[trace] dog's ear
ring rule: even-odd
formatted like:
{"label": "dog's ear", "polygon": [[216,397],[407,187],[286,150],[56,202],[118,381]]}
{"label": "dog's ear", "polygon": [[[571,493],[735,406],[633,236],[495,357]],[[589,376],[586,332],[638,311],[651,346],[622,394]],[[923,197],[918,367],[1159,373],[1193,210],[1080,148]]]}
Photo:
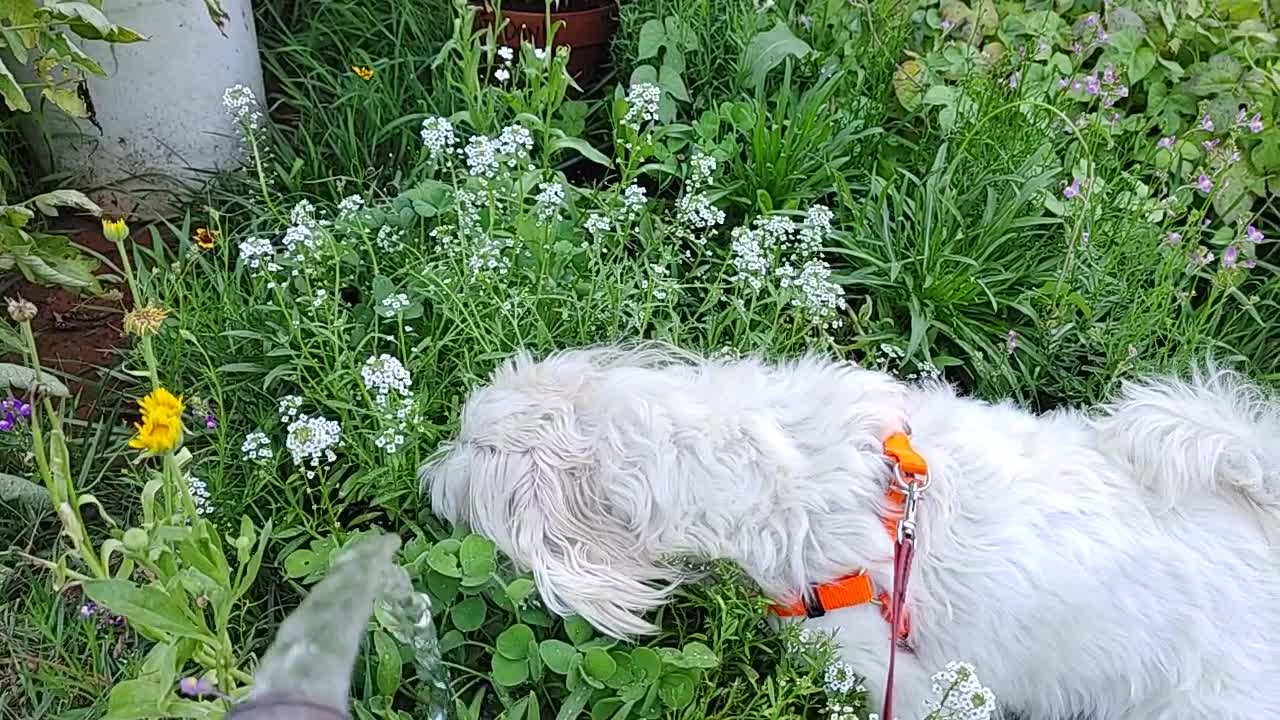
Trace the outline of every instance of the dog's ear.
{"label": "dog's ear", "polygon": [[560,615],[577,614],[592,623],[601,632],[619,638],[656,632],[656,628],[641,617],[666,602],[674,589],[679,573],[649,558],[639,533],[601,494],[584,448],[574,448],[561,437],[560,442],[522,443],[519,450],[502,450],[487,444],[461,443],[423,468],[423,479],[432,489],[433,511],[453,522],[462,522],[491,539],[519,565],[531,571],[547,609]]}

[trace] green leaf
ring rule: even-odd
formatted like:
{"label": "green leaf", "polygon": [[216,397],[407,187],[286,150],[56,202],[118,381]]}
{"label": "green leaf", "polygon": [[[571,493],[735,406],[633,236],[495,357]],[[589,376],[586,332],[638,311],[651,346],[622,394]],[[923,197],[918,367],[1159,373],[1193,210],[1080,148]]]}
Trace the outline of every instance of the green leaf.
{"label": "green leaf", "polygon": [[50,374],[42,372],[37,376],[35,371],[27,367],[10,363],[0,363],[0,382],[8,387],[31,391],[33,387],[52,396],[62,398],[70,398],[70,392],[66,386]]}
{"label": "green leaf", "polygon": [[87,105],[75,88],[46,86],[42,90],[41,95],[69,116],[77,118],[86,118],[89,114]]}
{"label": "green leaf", "polygon": [[664,91],[675,98],[685,102],[690,102],[690,97],[684,83],[679,71],[665,64],[659,68],[659,79],[658,86]]}
{"label": "green leaf", "polygon": [[183,637],[212,640],[196,626],[172,597],[156,586],[139,586],[125,580],[108,579],[84,581],[83,587],[86,594],[97,603],[126,618],[133,623]]}
{"label": "green leaf", "polygon": [[779,20],[771,30],[757,34],[750,42],[744,52],[743,63],[750,77],[751,84],[757,87],[761,86],[769,72],[788,58],[803,58],[812,52],[812,48],[805,42],[797,37],[783,21]]}
{"label": "green leaf", "polygon": [[81,37],[93,40],[102,40],[112,43],[130,43],[142,41],[145,37],[131,29],[116,25],[110,22],[101,10],[86,2],[56,2],[44,6],[37,11],[38,15],[46,16],[56,21],[68,24],[71,30]]}
{"label": "green leaf", "polygon": [[1148,75],[1157,63],[1157,57],[1155,52],[1149,47],[1140,47],[1134,55],[1131,61],[1128,69],[1128,73],[1130,84],[1136,84]]}
{"label": "green leaf", "polygon": [[925,82],[926,74],[924,65],[915,60],[907,60],[899,65],[893,76],[893,85],[895,96],[902,107],[910,112],[915,112],[921,107],[925,89]]}
{"label": "green leaf", "polygon": [[286,578],[295,579],[311,576],[323,570],[324,564],[322,558],[314,551],[307,549],[298,549],[288,555],[285,560],[285,565]]}
{"label": "green leaf", "polygon": [[173,696],[171,686],[164,686],[151,679],[134,679],[116,683],[111,689],[108,699],[107,711],[101,720],[148,720],[169,717],[166,706],[167,702]]}
{"label": "green leaf", "polygon": [[635,648],[631,653],[632,668],[648,682],[656,681],[661,671],[661,661],[657,653],[652,648]]}
{"label": "green leaf", "polygon": [[382,301],[392,294],[395,290],[395,284],[388,278],[379,274],[373,279],[372,284],[373,300],[378,303]]}
{"label": "green leaf", "polygon": [[593,648],[585,654],[582,667],[587,675],[601,682],[608,680],[617,669],[617,664],[607,651],[600,648]]}
{"label": "green leaf", "polygon": [[382,696],[393,697],[400,687],[402,676],[402,661],[398,646],[394,639],[384,631],[375,630],[373,638],[377,665],[375,680],[378,691]]}
{"label": "green leaf", "polygon": [[580,717],[588,702],[592,693],[592,688],[584,686],[573,691],[565,700],[556,716],[555,720],[576,720]]}
{"label": "green leaf", "polygon": [[539,654],[547,667],[557,674],[564,675],[568,673],[574,659],[579,653],[572,645],[556,639],[543,640],[539,647]]}
{"label": "green leaf", "polygon": [[605,167],[613,167],[610,159],[583,139],[575,137],[562,136],[555,138],[548,144],[551,150],[556,151],[567,149],[573,150],[589,160]]}
{"label": "green leaf", "polygon": [[719,659],[713,651],[703,643],[697,642],[689,642],[683,649],[682,655],[687,668],[708,669],[719,666]]}
{"label": "green leaf", "polygon": [[689,705],[693,701],[695,683],[692,677],[684,673],[669,673],[660,679],[659,694],[664,704],[674,709],[680,709]]}
{"label": "green leaf", "polygon": [[427,556],[428,565],[434,570],[442,575],[452,578],[461,578],[463,574],[458,562],[456,542],[452,544],[447,541],[442,541],[432,547]]}
{"label": "green leaf", "polygon": [[479,629],[483,624],[487,615],[487,605],[482,597],[469,597],[450,608],[450,618],[456,628],[463,632],[472,632]]}
{"label": "green leaf", "polygon": [[507,585],[506,590],[506,595],[513,606],[521,606],[533,593],[536,587],[533,581],[527,578],[518,578]]}
{"label": "green leaf", "polygon": [[655,18],[647,21],[643,24],[638,36],[638,53],[636,59],[643,60],[657,56],[659,50],[666,41],[665,29],[661,20]]}
{"label": "green leaf", "polygon": [[105,71],[95,59],[88,55],[63,32],[49,32],[42,37],[48,51],[62,56],[66,61],[85,72],[97,76],[106,76]]}
{"label": "green leaf", "polygon": [[26,509],[35,511],[52,509],[52,503],[47,488],[28,479],[0,472],[0,501],[12,503],[22,506]]}
{"label": "green leaf", "polygon": [[564,627],[566,634],[574,645],[581,646],[592,638],[594,634],[594,629],[589,622],[578,616],[571,616],[564,619]]}
{"label": "green leaf", "polygon": [[508,628],[497,637],[495,645],[498,654],[512,660],[527,660],[529,651],[529,644],[536,641],[533,630],[526,625],[518,624]]}
{"label": "green leaf", "polygon": [[491,671],[493,680],[500,685],[506,687],[516,687],[527,681],[529,677],[529,666],[527,660],[514,660],[498,655],[494,655],[491,660]]}
{"label": "green leaf", "polygon": [[591,712],[591,720],[609,720],[615,717],[620,712],[624,705],[623,701],[615,697],[606,697],[596,702],[593,706]]}
{"label": "green leaf", "polygon": [[30,112],[31,107],[22,89],[2,58],[0,58],[0,96],[3,96],[6,105],[9,110],[17,112]]}
{"label": "green leaf", "polygon": [[476,584],[467,580],[483,582],[488,581],[496,569],[496,550],[494,544],[488,539],[478,535],[470,535],[464,539],[458,554],[464,579],[464,585]]}

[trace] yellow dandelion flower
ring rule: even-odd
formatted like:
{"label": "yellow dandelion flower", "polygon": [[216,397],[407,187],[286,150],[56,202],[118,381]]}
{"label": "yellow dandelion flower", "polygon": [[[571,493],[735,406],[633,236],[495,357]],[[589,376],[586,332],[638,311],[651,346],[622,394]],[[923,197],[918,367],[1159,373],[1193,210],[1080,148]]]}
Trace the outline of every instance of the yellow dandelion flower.
{"label": "yellow dandelion flower", "polygon": [[185,405],[181,396],[176,397],[165,388],[157,388],[139,401],[139,406],[145,419],[151,416],[165,416],[180,417],[185,410]]}
{"label": "yellow dandelion flower", "polygon": [[182,431],[182,414],[185,408],[181,397],[176,397],[164,388],[157,388],[138,402],[142,413],[142,421],[135,424],[137,434],[128,442],[131,447],[144,450],[154,454],[160,454],[175,448],[181,439]]}
{"label": "yellow dandelion flower", "polygon": [[198,247],[204,250],[209,250],[215,247],[218,236],[217,231],[202,227],[196,230],[194,234],[194,240]]}
{"label": "yellow dandelion flower", "polygon": [[350,67],[354,73],[362,80],[367,81],[371,79],[374,75],[374,70],[368,66],[358,66],[354,65]]}
{"label": "yellow dandelion flower", "polygon": [[118,243],[128,238],[129,231],[128,227],[124,220],[120,218],[103,218],[101,221],[102,230],[104,237],[112,242]]}
{"label": "yellow dandelion flower", "polygon": [[126,334],[140,336],[154,335],[158,332],[164,321],[168,316],[168,311],[158,306],[147,305],[140,308],[136,308],[125,314],[123,322],[123,329]]}

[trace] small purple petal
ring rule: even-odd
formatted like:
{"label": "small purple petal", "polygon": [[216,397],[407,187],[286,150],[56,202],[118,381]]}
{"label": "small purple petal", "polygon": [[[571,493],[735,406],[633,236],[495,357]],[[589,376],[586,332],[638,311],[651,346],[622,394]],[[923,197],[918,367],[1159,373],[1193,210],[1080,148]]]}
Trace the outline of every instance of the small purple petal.
{"label": "small purple petal", "polygon": [[1219,144],[1219,139],[1215,139],[1209,140],[1202,142],[1202,148],[1207,152],[1211,152],[1216,149]]}
{"label": "small purple petal", "polygon": [[1238,258],[1239,251],[1237,247],[1233,245],[1229,245],[1224,249],[1221,261],[1224,268],[1232,268],[1236,267]]}
{"label": "small purple petal", "polygon": [[1261,115],[1260,113],[1254,115],[1249,124],[1250,131],[1255,134],[1263,132],[1264,127]]}
{"label": "small purple petal", "polygon": [[0,419],[0,432],[10,432],[13,428],[13,422],[7,418],[3,418],[5,419]]}
{"label": "small purple petal", "polygon": [[1211,178],[1205,174],[1201,174],[1198,179],[1196,185],[1198,190],[1204,194],[1208,194],[1213,190],[1214,184]]}
{"label": "small purple petal", "polygon": [[1072,199],[1080,194],[1080,182],[1079,178],[1074,178],[1071,184],[1064,188],[1063,193],[1064,198],[1068,199]]}
{"label": "small purple petal", "polygon": [[89,618],[95,615],[97,610],[96,604],[90,601],[81,605],[79,609],[79,613],[82,618]]}
{"label": "small purple petal", "polygon": [[1157,144],[1158,148],[1168,149],[1172,149],[1176,141],[1176,135],[1171,135],[1160,139]]}
{"label": "small purple petal", "polygon": [[1264,234],[1253,225],[1251,224],[1246,227],[1246,237],[1251,243],[1258,244],[1264,242],[1265,238]]}
{"label": "small purple petal", "polygon": [[213,414],[207,414],[205,420],[205,425],[207,429],[212,430],[216,429],[218,426],[217,420]]}
{"label": "small purple petal", "polygon": [[1182,235],[1177,232],[1169,232],[1166,236],[1165,242],[1171,245],[1175,245],[1180,243],[1182,239]]}
{"label": "small purple petal", "polygon": [[1207,131],[1212,132],[1216,129],[1213,121],[1209,114],[1206,113],[1202,118],[1201,123],[1202,128]]}

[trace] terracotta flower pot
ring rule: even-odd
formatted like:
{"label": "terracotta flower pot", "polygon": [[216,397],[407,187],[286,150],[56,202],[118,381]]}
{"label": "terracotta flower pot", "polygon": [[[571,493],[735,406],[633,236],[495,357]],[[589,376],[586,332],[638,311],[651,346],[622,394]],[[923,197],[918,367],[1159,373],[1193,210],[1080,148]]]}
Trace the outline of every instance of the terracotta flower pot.
{"label": "terracotta flower pot", "polygon": [[[617,25],[618,6],[615,0],[606,0],[601,6],[587,10],[560,11],[550,10],[550,20],[552,24],[560,23],[554,34],[555,47],[567,46],[571,49],[568,71],[578,84],[585,88],[603,75],[609,63],[609,46]],[[523,42],[532,42],[538,47],[546,47],[547,13],[504,9],[501,14],[508,22],[498,37],[501,43],[518,49]],[[494,24],[495,9],[486,2],[477,15],[476,21],[482,28]]]}

